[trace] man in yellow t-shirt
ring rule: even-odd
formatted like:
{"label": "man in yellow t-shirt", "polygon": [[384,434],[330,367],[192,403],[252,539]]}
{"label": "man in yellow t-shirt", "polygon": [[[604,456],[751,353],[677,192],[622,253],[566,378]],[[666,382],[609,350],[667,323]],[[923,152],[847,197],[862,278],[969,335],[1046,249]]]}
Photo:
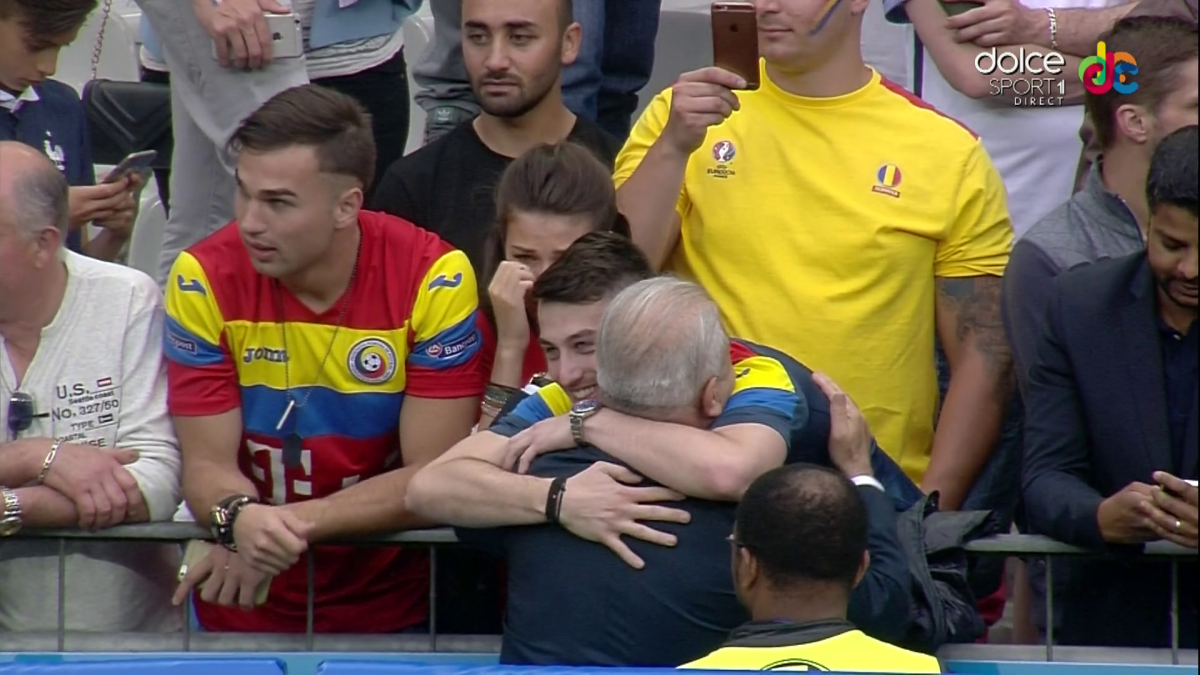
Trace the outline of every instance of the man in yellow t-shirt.
{"label": "man in yellow t-shirt", "polygon": [[751,483],[738,507],[732,537],[734,586],[740,602],[749,612],[752,620],[735,630],[722,648],[682,668],[713,670],[788,670],[869,673],[941,673],[939,659],[897,647],[867,636],[846,619],[851,590],[861,581],[868,567],[868,510],[854,485],[840,473],[812,465],[792,464],[767,472]]}
{"label": "man in yellow t-shirt", "polygon": [[[762,87],[744,92],[744,78],[714,67],[688,73],[649,105],[618,158],[615,175],[621,209],[631,223],[635,240],[658,266],[702,284],[719,304],[730,332],[777,348],[830,375],[858,402],[885,450],[926,490],[940,490],[944,508],[958,508],[994,448],[1012,389],[1011,359],[999,316],[1000,281],[1013,240],[1003,185],[977,136],[867,68],[858,47],[861,19],[869,0],[781,0],[757,5]],[[934,434],[938,395],[934,357],[935,333],[949,355],[953,376]]]}

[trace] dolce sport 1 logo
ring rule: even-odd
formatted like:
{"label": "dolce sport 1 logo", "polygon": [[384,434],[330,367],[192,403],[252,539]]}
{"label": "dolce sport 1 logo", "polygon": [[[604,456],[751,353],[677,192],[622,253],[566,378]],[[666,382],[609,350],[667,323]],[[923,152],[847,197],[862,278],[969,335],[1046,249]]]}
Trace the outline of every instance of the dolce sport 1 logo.
{"label": "dolce sport 1 logo", "polygon": [[1088,57],[1081,62],[1079,69],[1079,78],[1088,92],[1094,94],[1105,94],[1112,90],[1124,95],[1133,94],[1138,88],[1138,84],[1132,79],[1138,72],[1137,62],[1129,52],[1108,52],[1104,42],[1098,42],[1097,55]]}
{"label": "dolce sport 1 logo", "polygon": [[989,76],[989,96],[1011,98],[1017,107],[1062,106],[1065,95],[1065,83],[1061,77],[1066,61],[1062,54],[1054,51],[1044,52],[1022,48],[1015,52],[1009,51],[999,52],[995,47],[977,55],[974,64],[977,72]]}

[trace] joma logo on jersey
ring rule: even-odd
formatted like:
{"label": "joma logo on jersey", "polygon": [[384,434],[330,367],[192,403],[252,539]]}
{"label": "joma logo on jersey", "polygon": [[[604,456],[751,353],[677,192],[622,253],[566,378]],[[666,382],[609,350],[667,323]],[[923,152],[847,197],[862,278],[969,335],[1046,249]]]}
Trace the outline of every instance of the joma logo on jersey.
{"label": "joma logo on jersey", "polygon": [[288,361],[288,356],[286,350],[279,350],[264,348],[246,348],[243,358],[243,361],[248,364],[257,361],[266,361],[274,363],[284,363]]}
{"label": "joma logo on jersey", "polygon": [[461,286],[463,279],[463,274],[459,272],[450,277],[444,274],[437,276],[428,286],[428,290],[432,291],[437,288],[448,288],[452,289]]}

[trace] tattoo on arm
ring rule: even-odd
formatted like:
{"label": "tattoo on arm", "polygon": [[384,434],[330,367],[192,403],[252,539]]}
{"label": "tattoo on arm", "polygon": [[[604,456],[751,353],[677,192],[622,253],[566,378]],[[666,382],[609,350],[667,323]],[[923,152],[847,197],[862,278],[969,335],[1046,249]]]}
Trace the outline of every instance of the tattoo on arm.
{"label": "tattoo on arm", "polygon": [[1000,308],[1002,281],[1000,277],[982,276],[962,278],[938,278],[937,283],[938,310],[952,313],[956,340],[959,344],[977,351],[985,360],[996,379],[996,397],[1007,403],[1015,390],[1012,353],[1003,328]]}

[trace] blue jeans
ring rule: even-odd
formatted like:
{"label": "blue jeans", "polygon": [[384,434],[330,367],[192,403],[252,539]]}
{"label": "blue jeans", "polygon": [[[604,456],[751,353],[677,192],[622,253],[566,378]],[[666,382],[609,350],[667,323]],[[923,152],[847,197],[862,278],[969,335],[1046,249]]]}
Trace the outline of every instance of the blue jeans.
{"label": "blue jeans", "polygon": [[909,509],[925,496],[920,489],[904,472],[900,467],[889,455],[873,442],[871,460],[872,468],[875,478],[884,486],[886,494],[891,498],[895,507],[898,512],[903,512]]}
{"label": "blue jeans", "polygon": [[575,20],[583,26],[583,40],[577,60],[563,74],[564,103],[574,112],[596,122],[609,133],[622,140],[628,136],[631,127],[632,117],[638,106],[638,94],[649,80],[653,66],[661,6],[660,0],[575,0],[574,5]]}

